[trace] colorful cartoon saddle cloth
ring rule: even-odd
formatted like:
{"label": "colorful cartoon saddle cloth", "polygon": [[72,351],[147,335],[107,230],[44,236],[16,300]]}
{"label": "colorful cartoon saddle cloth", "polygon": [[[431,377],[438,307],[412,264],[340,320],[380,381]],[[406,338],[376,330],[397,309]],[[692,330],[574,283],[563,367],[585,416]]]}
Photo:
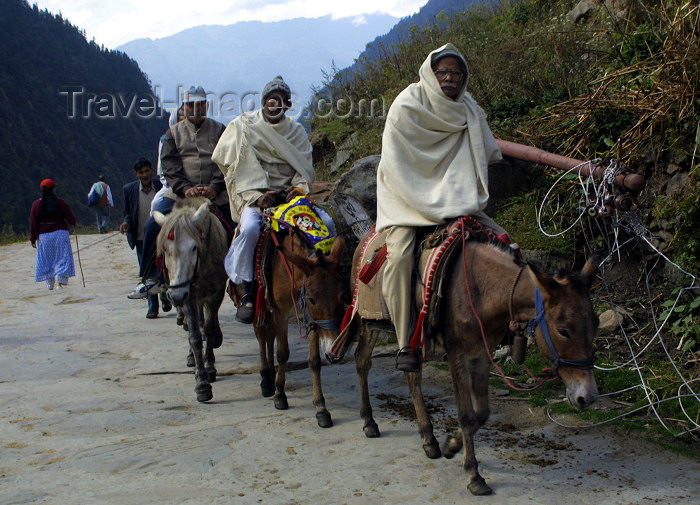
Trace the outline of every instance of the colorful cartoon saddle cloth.
{"label": "colorful cartoon saddle cloth", "polygon": [[335,237],[330,231],[328,227],[319,216],[316,204],[306,196],[297,196],[287,203],[276,207],[271,222],[271,226],[274,231],[278,231],[293,227],[303,232],[309,245],[325,254],[329,254],[331,250]]}

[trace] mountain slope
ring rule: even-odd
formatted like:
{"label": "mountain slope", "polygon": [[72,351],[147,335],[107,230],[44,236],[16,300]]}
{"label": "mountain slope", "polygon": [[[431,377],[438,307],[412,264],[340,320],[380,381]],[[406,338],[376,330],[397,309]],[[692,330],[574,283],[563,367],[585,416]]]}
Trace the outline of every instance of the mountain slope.
{"label": "mountain slope", "polygon": [[[117,207],[121,209],[121,186],[133,178],[133,161],[141,155],[155,159],[158,140],[167,125],[167,118],[148,117],[148,112],[129,108],[135,98],[153,97],[148,82],[134,61],[123,54],[106,50],[86,41],[83,33],[60,16],[32,7],[24,0],[0,0],[0,30],[5,40],[0,49],[0,113],[4,121],[0,134],[0,228],[10,225],[17,231],[27,230],[30,203],[40,195],[38,184],[44,177],[56,178],[60,195],[71,203],[81,223],[92,223],[92,211],[85,205],[87,192],[99,173],[105,174],[114,191]],[[117,97],[126,103],[121,112],[115,106]]]}
{"label": "mountain slope", "polygon": [[161,39],[137,39],[117,48],[136,60],[162,95],[167,108],[173,108],[182,89],[192,84],[202,85],[209,93],[215,110],[213,115],[226,123],[239,113],[259,104],[259,93],[266,83],[277,75],[282,75],[292,88],[295,103],[305,105],[311,96],[311,87],[320,85],[324,72],[331,72],[333,65],[344,66],[353,62],[368,41],[391,28],[398,19],[388,15],[367,15],[360,18],[333,19],[329,16],[314,19],[300,18],[268,23],[255,21],[238,23],[226,26],[198,26]]}

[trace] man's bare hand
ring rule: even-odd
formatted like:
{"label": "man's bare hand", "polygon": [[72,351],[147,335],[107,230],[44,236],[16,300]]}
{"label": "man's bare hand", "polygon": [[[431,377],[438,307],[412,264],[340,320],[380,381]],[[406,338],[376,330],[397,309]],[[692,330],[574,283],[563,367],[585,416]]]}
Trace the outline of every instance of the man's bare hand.
{"label": "man's bare hand", "polygon": [[277,203],[278,192],[274,190],[268,190],[256,201],[256,205],[262,209],[269,208],[275,206]]}
{"label": "man's bare hand", "polygon": [[200,186],[200,195],[210,200],[214,200],[217,196],[218,194],[216,190],[215,190],[210,186]]}
{"label": "man's bare hand", "polygon": [[192,187],[185,190],[184,194],[186,198],[190,198],[200,196],[200,192],[199,187]]}
{"label": "man's bare hand", "polygon": [[125,222],[122,222],[119,227],[119,231],[123,234],[128,232],[130,228],[130,227],[129,223]]}
{"label": "man's bare hand", "polygon": [[298,196],[303,196],[304,192],[300,189],[296,187],[292,186],[288,186],[285,190],[285,200],[287,203],[289,202],[294,198]]}

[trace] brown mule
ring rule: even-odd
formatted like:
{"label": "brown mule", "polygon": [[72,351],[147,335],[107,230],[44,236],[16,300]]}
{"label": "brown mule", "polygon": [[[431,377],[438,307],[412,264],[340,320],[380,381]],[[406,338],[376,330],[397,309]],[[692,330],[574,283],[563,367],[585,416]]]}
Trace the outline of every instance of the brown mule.
{"label": "brown mule", "polygon": [[[288,320],[290,313],[300,299],[305,307],[310,324],[307,328],[309,349],[308,362],[313,384],[313,403],[316,408],[317,425],[324,428],[333,426],[331,416],[326,407],[321,385],[321,360],[330,361],[328,350],[337,337],[347,298],[347,283],[338,270],[345,242],[344,237],[337,237],[327,257],[311,248],[301,236],[292,229],[278,232],[271,231],[266,240],[276,239],[278,252],[272,256],[266,288],[269,313],[263,319],[255,317],[254,330],[259,343],[261,367],[261,390],[264,397],[273,396],[275,408],[283,410],[289,408],[285,392],[286,366],[290,354],[288,340]],[[277,359],[277,367],[275,371],[275,354]]]}
{"label": "brown mule", "polygon": [[[431,332],[440,336],[448,357],[458,414],[459,432],[456,436],[449,436],[441,452],[450,459],[464,446],[463,466],[469,478],[468,490],[476,495],[490,494],[492,490],[479,473],[474,446],[474,435],[489,417],[488,392],[488,375],[492,365],[490,353],[502,339],[508,328],[511,317],[519,321],[532,320],[537,343],[542,353],[554,360],[556,372],[566,385],[568,399],[573,406],[580,409],[594,403],[598,393],[593,371],[593,339],[597,333],[598,319],[592,307],[589,292],[600,258],[596,255],[589,260],[578,275],[550,275],[522,262],[507,248],[491,243],[467,241],[456,252],[439,289],[443,298],[439,317],[429,317],[435,325]],[[366,437],[379,437],[380,433],[372,414],[368,385],[368,374],[371,367],[371,354],[378,336],[365,319],[356,316],[355,323],[360,322],[360,334],[355,357],[361,392],[361,414]],[[441,450],[433,432],[433,426],[427,411],[421,388],[422,373],[405,373],[413,401],[425,453],[430,458],[440,457]],[[364,243],[369,236],[356,248],[352,278],[356,284]],[[536,293],[540,293],[541,303],[536,311]]]}

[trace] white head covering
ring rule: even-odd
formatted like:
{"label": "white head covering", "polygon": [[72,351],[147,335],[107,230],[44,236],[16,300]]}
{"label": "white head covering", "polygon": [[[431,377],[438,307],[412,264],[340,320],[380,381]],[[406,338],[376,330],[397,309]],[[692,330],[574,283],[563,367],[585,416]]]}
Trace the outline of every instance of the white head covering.
{"label": "white head covering", "polygon": [[473,214],[484,209],[488,201],[488,164],[501,159],[500,150],[488,126],[485,113],[466,90],[466,78],[455,100],[444,94],[432,69],[433,56],[453,55],[465,61],[453,44],[447,44],[430,53],[419,69],[420,82],[411,84],[399,94],[389,110],[382,140],[382,153],[377,172],[377,230],[381,231],[389,226],[425,226],[441,224],[454,217]]}

